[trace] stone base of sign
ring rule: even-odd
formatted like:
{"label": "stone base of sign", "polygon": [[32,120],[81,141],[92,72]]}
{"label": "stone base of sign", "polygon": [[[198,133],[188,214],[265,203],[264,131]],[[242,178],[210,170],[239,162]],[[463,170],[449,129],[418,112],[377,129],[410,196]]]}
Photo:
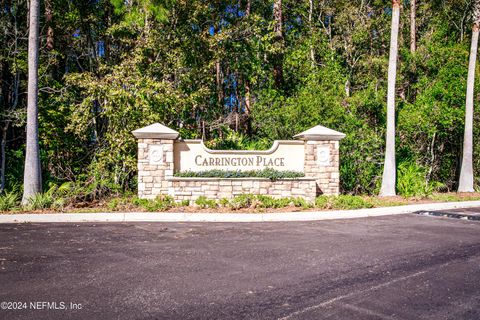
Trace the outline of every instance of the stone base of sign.
{"label": "stone base of sign", "polygon": [[[329,195],[338,195],[339,193],[340,180],[339,173],[339,141],[330,141],[305,141],[305,167],[304,171],[306,177],[310,177],[315,179],[318,187],[322,194]],[[329,162],[321,166],[318,165],[319,161],[322,156],[329,159]],[[327,153],[322,155],[322,152]]]}
{"label": "stone base of sign", "polygon": [[[300,197],[312,202],[316,199],[316,183],[315,179],[309,178],[285,179],[273,181],[265,178],[174,178],[169,180],[169,186],[165,193],[171,195],[177,201],[185,200],[194,201],[200,196],[204,196],[209,199],[218,200],[224,198],[231,199],[238,195],[244,194],[267,195],[274,198],[295,197]],[[152,194],[148,197],[154,197]]]}
{"label": "stone base of sign", "polygon": [[[133,132],[138,140],[138,196],[142,198],[153,199],[160,195],[169,195],[178,201],[187,200],[192,202],[201,196],[217,200],[224,198],[229,199],[241,194],[255,194],[268,195],[275,198],[290,197],[301,197],[312,203],[317,195],[338,195],[340,182],[339,177],[339,140],[345,136],[341,133],[321,126],[315,127],[295,136],[299,140],[275,141],[269,150],[261,151],[237,150],[210,150],[199,140],[180,140],[177,132],[160,124],[155,124]],[[305,178],[273,180],[262,178],[204,178],[174,177],[174,171],[197,171],[213,169],[228,170],[258,170],[267,167],[280,170],[303,171]]]}

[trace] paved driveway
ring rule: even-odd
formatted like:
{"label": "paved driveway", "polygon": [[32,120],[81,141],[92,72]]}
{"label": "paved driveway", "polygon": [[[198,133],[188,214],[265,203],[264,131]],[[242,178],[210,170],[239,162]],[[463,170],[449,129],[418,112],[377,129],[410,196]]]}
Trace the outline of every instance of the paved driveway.
{"label": "paved driveway", "polygon": [[10,302],[7,306],[24,310],[0,310],[0,319],[343,319],[480,319],[480,222],[413,215],[296,223],[250,223],[240,224],[218,223],[114,223],[0,225],[0,301]]}

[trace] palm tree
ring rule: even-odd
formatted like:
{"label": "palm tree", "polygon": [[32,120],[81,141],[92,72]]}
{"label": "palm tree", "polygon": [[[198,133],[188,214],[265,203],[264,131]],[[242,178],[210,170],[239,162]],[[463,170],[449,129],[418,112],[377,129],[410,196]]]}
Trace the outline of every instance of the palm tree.
{"label": "palm tree", "polygon": [[473,183],[473,161],[472,157],[473,151],[473,106],[476,59],[478,44],[480,21],[480,0],[475,0],[473,6],[472,19],[473,17],[472,33],[471,46],[468,71],[466,99],[465,122],[463,148],[463,152],[461,168],[459,181],[458,192],[474,192]]}
{"label": "palm tree", "polygon": [[392,18],[391,31],[390,48],[388,74],[387,110],[387,122],[386,145],[385,157],[381,188],[380,193],[381,196],[394,196],[396,193],[395,189],[396,175],[395,148],[395,93],[396,73],[398,46],[399,16],[400,16],[400,0],[392,0]]}
{"label": "palm tree", "polygon": [[29,27],[28,54],[28,80],[27,125],[26,154],[25,158],[24,181],[24,190],[22,202],[25,205],[33,195],[42,192],[42,187],[40,161],[38,133],[38,67],[39,45],[39,28],[40,0],[30,0]]}

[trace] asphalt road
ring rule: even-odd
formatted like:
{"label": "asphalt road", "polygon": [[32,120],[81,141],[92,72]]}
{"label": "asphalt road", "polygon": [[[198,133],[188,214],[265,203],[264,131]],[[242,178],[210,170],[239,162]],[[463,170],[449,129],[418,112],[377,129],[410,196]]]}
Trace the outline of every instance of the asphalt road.
{"label": "asphalt road", "polygon": [[0,301],[11,302],[7,307],[25,307],[21,310],[0,310],[0,319],[345,319],[480,319],[480,222],[412,215],[373,218],[294,223],[166,223],[34,224],[0,225]]}

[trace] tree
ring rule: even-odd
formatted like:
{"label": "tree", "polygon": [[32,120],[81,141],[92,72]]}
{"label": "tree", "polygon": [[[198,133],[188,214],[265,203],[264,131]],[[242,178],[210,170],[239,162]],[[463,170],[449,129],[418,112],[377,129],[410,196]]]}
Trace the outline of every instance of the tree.
{"label": "tree", "polygon": [[382,183],[380,193],[381,196],[393,196],[397,193],[395,189],[396,175],[395,146],[395,94],[396,72],[398,48],[398,33],[399,29],[400,1],[398,0],[392,0],[392,18],[391,31],[390,48],[388,74],[387,103],[387,121],[386,144],[384,167],[382,179]]}
{"label": "tree", "polygon": [[282,88],[284,82],[283,69],[283,52],[284,48],[283,21],[282,4],[282,0],[275,0],[273,5],[274,27],[274,40],[276,44],[275,53],[273,58],[274,60],[274,77],[275,83],[277,88]]}
{"label": "tree", "polygon": [[410,50],[413,54],[416,50],[416,0],[411,0],[410,3]]}
{"label": "tree", "polygon": [[45,0],[45,23],[47,26],[46,42],[46,46],[47,50],[53,50],[54,48],[54,32],[52,24],[53,16],[52,4],[52,0]]}
{"label": "tree", "polygon": [[42,192],[42,186],[40,160],[38,129],[38,71],[39,49],[39,28],[40,0],[30,0],[29,24],[28,57],[28,82],[27,115],[27,129],[26,150],[24,176],[24,190],[22,202],[24,204],[28,202],[31,197],[38,193]]}
{"label": "tree", "polygon": [[[88,199],[135,188],[136,164],[136,145],[130,131],[153,122],[162,122],[182,130],[184,138],[204,138],[215,147],[244,147],[253,148],[268,147],[274,139],[290,139],[292,135],[319,123],[348,134],[341,144],[341,175],[342,191],[356,194],[375,193],[382,177],[384,153],[386,121],[385,111],[387,84],[386,60],[388,60],[392,13],[382,1],[314,1],[274,0],[270,1],[104,0],[88,1],[42,0],[41,9],[38,83],[39,125],[43,184],[61,184],[69,180],[78,186],[89,185]],[[411,22],[415,22],[416,54],[404,54],[405,67],[397,70],[396,101],[401,97],[401,107],[395,109],[396,165],[396,193],[404,194],[402,187],[411,183],[408,172],[399,168],[408,168],[417,173],[419,184],[444,185],[446,190],[458,190],[461,163],[458,150],[462,147],[465,115],[461,112],[465,103],[466,57],[468,52],[471,6],[465,6],[465,0],[416,2],[414,11],[412,0],[404,12],[408,22],[405,29],[405,41],[398,40],[398,54],[412,50]],[[23,182],[26,139],[27,83],[28,1],[5,0],[0,13],[0,91],[0,187],[8,191]],[[480,138],[480,122],[473,121],[473,143]],[[480,161],[473,156],[473,172],[480,170]]]}
{"label": "tree", "polygon": [[[309,6],[308,17],[309,25],[313,36],[313,22],[312,24],[313,18],[313,14],[314,4],[313,0],[309,0]],[[315,66],[316,63],[315,58],[315,53],[314,48],[312,43],[310,46],[310,57],[312,64],[312,66]]]}
{"label": "tree", "polygon": [[474,2],[472,16],[473,20],[471,45],[467,81],[466,104],[463,147],[463,152],[461,168],[459,180],[458,192],[474,192],[473,165],[473,161],[472,157],[473,151],[473,110],[474,90],[474,86],[476,62],[480,22],[480,0],[475,0]]}
{"label": "tree", "polygon": [[[21,111],[22,107],[22,94],[23,88],[21,88],[24,62],[25,62],[23,52],[27,51],[23,39],[23,35],[26,31],[26,26],[23,22],[25,16],[24,11],[26,11],[25,2],[12,3],[10,12],[4,10],[0,16],[0,25],[3,31],[0,42],[4,44],[0,50],[0,145],[0,194],[6,189],[7,183],[6,175],[7,167],[7,158],[8,150],[7,146],[12,147],[8,140],[9,135],[14,131],[16,127],[21,126],[22,120]],[[17,181],[11,181],[10,182],[17,183]]]}

